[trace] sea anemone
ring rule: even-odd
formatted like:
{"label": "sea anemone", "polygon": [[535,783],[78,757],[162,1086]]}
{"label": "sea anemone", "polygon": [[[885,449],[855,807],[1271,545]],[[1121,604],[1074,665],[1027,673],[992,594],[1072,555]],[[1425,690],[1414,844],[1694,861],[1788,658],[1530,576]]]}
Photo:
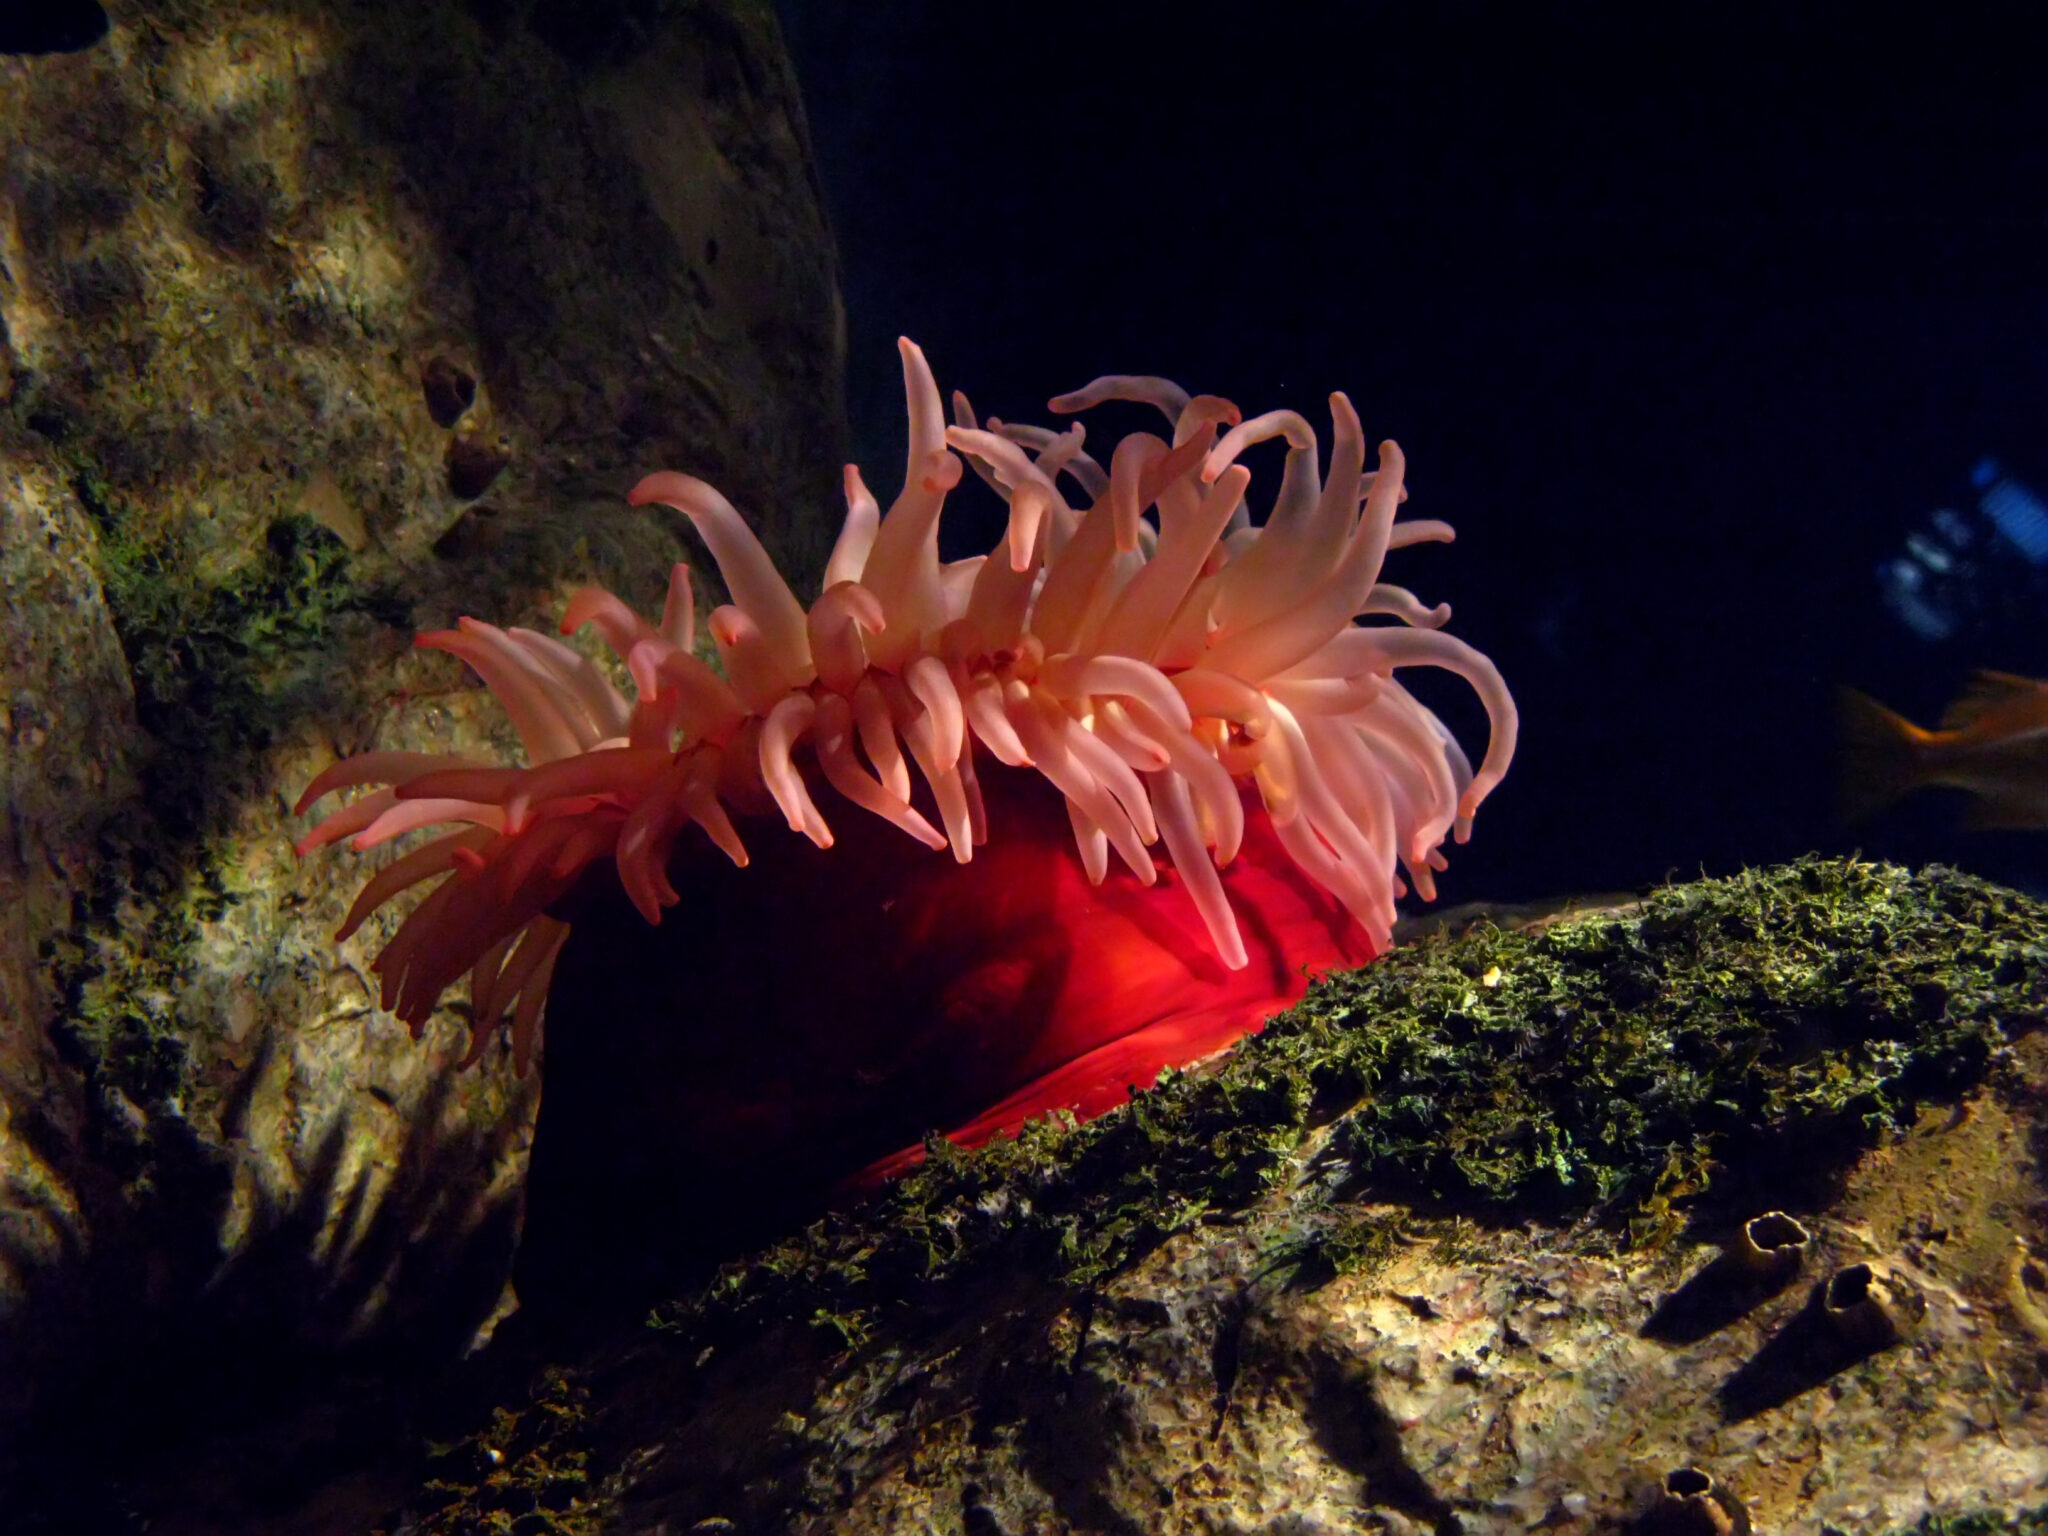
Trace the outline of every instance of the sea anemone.
{"label": "sea anemone", "polygon": [[[683,897],[673,880],[691,826],[739,867],[749,862],[741,825],[774,814],[820,849],[833,845],[833,819],[867,812],[963,866],[993,834],[1006,796],[983,794],[996,773],[1029,769],[1057,790],[1085,880],[1161,884],[1161,852],[1192,908],[1221,968],[1247,967],[1245,937],[1222,875],[1246,844],[1248,810],[1294,880],[1337,901],[1375,952],[1388,945],[1400,895],[1432,896],[1447,837],[1460,842],[1514,753],[1516,711],[1491,661],[1441,630],[1450,613],[1378,578],[1389,549],[1453,537],[1444,522],[1395,519],[1404,497],[1402,453],[1384,441],[1372,472],[1352,403],[1332,394],[1332,461],[1323,473],[1314,430],[1292,410],[1243,419],[1236,405],[1152,377],[1108,376],[1050,402],[1064,416],[1116,399],[1156,406],[1172,435],[1126,435],[1103,464],[1084,449],[1085,432],[980,422],[961,394],[950,427],[923,353],[900,341],[911,433],[904,487],[885,516],[854,466],[845,469],[846,517],[814,603],[800,601],[734,507],[709,484],[678,472],[648,475],[628,499],[678,508],[708,545],[731,599],[705,618],[718,667],[699,657],[689,569],[676,564],[658,625],[595,586],[571,596],[561,632],[594,625],[632,682],[630,702],[601,667],[555,637],[466,618],[417,642],[462,657],[499,699],[523,740],[527,766],[495,766],[439,755],[377,750],[337,762],[309,784],[298,810],[341,788],[384,785],[333,812],[299,843],[301,853],[347,838],[360,851],[428,826],[453,827],[382,868],[365,886],[340,930],[344,938],[402,890],[440,878],[377,957],[384,1006],[419,1032],[447,989],[468,972],[472,1063],[509,1012],[514,1063],[525,1070],[568,925],[550,913],[589,866],[609,859],[628,898],[650,925]],[[990,556],[941,563],[938,517],[969,465],[1008,503],[1008,534]],[[1474,687],[1490,718],[1490,744],[1476,771],[1447,728],[1395,678],[1415,665],[1449,669]],[[1246,449],[1277,436],[1288,443],[1282,483],[1262,524],[1248,516]]]}

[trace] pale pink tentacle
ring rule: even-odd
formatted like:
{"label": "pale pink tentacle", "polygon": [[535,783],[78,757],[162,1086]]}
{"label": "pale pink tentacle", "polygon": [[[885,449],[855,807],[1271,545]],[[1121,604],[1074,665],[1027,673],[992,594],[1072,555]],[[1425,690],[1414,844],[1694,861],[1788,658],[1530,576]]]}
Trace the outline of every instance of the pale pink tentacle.
{"label": "pale pink tentacle", "polygon": [[1269,681],[1262,690],[1268,698],[1282,702],[1295,711],[1319,715],[1349,716],[1370,705],[1379,697],[1386,681],[1378,675],[1368,673],[1355,678],[1340,679],[1324,678],[1300,679],[1282,678]]}
{"label": "pale pink tentacle", "polygon": [[685,800],[692,817],[705,831],[715,845],[722,850],[736,867],[745,868],[749,862],[749,856],[714,787],[707,783],[702,789],[693,786],[685,791]]}
{"label": "pale pink tentacle", "polygon": [[879,529],[880,513],[876,499],[866,486],[857,465],[847,464],[843,473],[843,487],[848,511],[826,567],[822,586],[826,591],[842,582],[859,580],[867,563]]}
{"label": "pale pink tentacle", "polygon": [[1379,583],[1372,587],[1359,616],[1390,615],[1415,628],[1438,629],[1448,623],[1452,615],[1450,603],[1440,603],[1432,607],[1423,604],[1414,593],[1401,586]]}
{"label": "pale pink tentacle", "polygon": [[820,699],[813,734],[820,767],[829,782],[847,800],[883,818],[934,850],[946,848],[947,840],[917,810],[897,798],[860,766],[849,741],[854,728],[850,706],[839,696],[833,695]]}
{"label": "pale pink tentacle", "polygon": [[983,678],[961,693],[964,714],[976,737],[1000,763],[1013,767],[1030,767],[1030,758],[1003,710],[1001,685],[992,678]]}
{"label": "pale pink tentacle", "polygon": [[1183,727],[1176,726],[1133,698],[1124,704],[1134,724],[1168,753],[1174,772],[1187,784],[1197,809],[1214,831],[1215,864],[1226,867],[1240,850],[1244,828],[1243,805],[1234,780],[1222,764]]}
{"label": "pale pink tentacle", "polygon": [[320,848],[352,836],[369,825],[398,803],[395,789],[385,788],[360,797],[331,813],[294,845],[294,852],[301,858]]}
{"label": "pale pink tentacle", "polygon": [[688,653],[695,649],[695,600],[689,565],[679,561],[672,566],[659,632],[681,652]]}
{"label": "pale pink tentacle", "polygon": [[1344,723],[1304,717],[1298,721],[1320,768],[1329,776],[1341,802],[1355,808],[1362,820],[1361,829],[1373,847],[1387,858],[1396,857],[1400,846],[1399,824],[1385,778],[1357,729]]}
{"label": "pale pink tentacle", "polygon": [[506,832],[516,834],[525,827],[535,806],[551,800],[588,795],[606,795],[628,803],[647,791],[671,763],[671,754],[664,748],[600,748],[523,773],[514,791],[504,799]]}
{"label": "pale pink tentacle", "polygon": [[608,678],[586,657],[554,638],[528,629],[515,627],[505,631],[510,640],[553,676],[565,693],[580,707],[586,729],[578,732],[589,743],[624,734],[628,727],[630,707]]}
{"label": "pale pink tentacle", "polygon": [[624,661],[639,641],[655,636],[655,631],[617,596],[600,587],[584,587],[571,594],[558,628],[560,634],[572,634],[587,624],[595,624],[607,645]]}
{"label": "pale pink tentacle", "polygon": [[1031,629],[1051,654],[1069,651],[1115,555],[1114,511],[1107,498],[1100,498],[1083,514],[1074,536],[1058,554],[1047,560],[1045,578],[1032,607]]}
{"label": "pale pink tentacle", "polygon": [[429,632],[416,637],[417,648],[442,650],[465,661],[488,686],[517,730],[531,762],[540,763],[576,754],[583,745],[553,697],[527,669],[517,648],[497,628],[464,617],[457,630]]}
{"label": "pale pink tentacle", "polygon": [[1247,677],[1270,677],[1316,652],[1329,636],[1350,622],[1363,606],[1377,576],[1400,485],[1403,463],[1398,447],[1390,441],[1381,444],[1381,468],[1359,524],[1335,569],[1302,593],[1298,586],[1265,581],[1260,601],[1251,610],[1271,613],[1242,629],[1227,628],[1214,639],[1204,657],[1205,666]]}
{"label": "pale pink tentacle", "polygon": [[926,655],[913,660],[903,672],[903,680],[909,691],[928,712],[934,729],[935,755],[939,761],[950,764],[958,761],[966,747],[966,725],[963,705],[945,665],[937,657]]}
{"label": "pale pink tentacle", "polygon": [[1074,722],[1049,701],[1034,697],[1019,683],[1006,694],[1006,712],[1039,771],[1100,826],[1125,861],[1146,885],[1157,879],[1153,863],[1123,807],[1071,750],[1064,726]]}
{"label": "pale pink tentacle", "polygon": [[1101,697],[1094,705],[1091,730],[1134,770],[1141,773],[1158,773],[1170,768],[1173,759],[1164,746],[1136,727],[1121,700]]}
{"label": "pale pink tentacle", "polygon": [[[1393,864],[1393,851],[1376,849],[1328,788],[1327,781],[1299,724],[1290,711],[1274,701],[1274,717],[1282,740],[1296,765],[1296,782],[1302,798],[1302,809],[1314,829],[1341,862],[1355,875],[1360,889],[1368,893],[1383,889]],[[1394,917],[1391,902],[1372,896],[1373,910],[1389,924]]]}
{"label": "pale pink tentacle", "polygon": [[906,338],[899,338],[910,432],[903,490],[881,521],[862,576],[882,604],[890,626],[875,656],[877,665],[895,667],[912,655],[923,632],[940,627],[937,524],[946,494],[957,484],[963,471],[961,461],[946,449],[946,426],[936,384],[922,351]]}
{"label": "pale pink tentacle", "polygon": [[[460,1065],[467,1066],[480,1058],[489,1033],[502,1012],[502,1006],[493,999],[504,971],[506,960],[523,932],[505,935],[486,950],[471,969],[470,978],[471,1044]],[[506,994],[512,996],[516,988]]]}
{"label": "pale pink tentacle", "polygon": [[948,445],[983,458],[995,472],[1000,489],[1007,491],[1011,515],[1008,527],[1008,543],[1011,571],[1020,572],[1030,570],[1041,532],[1041,522],[1057,507],[1072,515],[1054,483],[1016,444],[993,432],[955,427],[945,431]]}
{"label": "pale pink tentacle", "polygon": [[304,814],[310,806],[329,793],[339,789],[366,784],[399,785],[427,773],[458,767],[486,766],[469,759],[446,754],[408,751],[372,751],[341,759],[324,770],[309,783],[294,806],[294,814]]}
{"label": "pale pink tentacle", "polygon": [[977,775],[974,770],[972,753],[963,754],[958,766],[959,776],[968,802],[971,846],[979,848],[987,843],[988,827],[986,809]]}
{"label": "pale pink tentacle", "polygon": [[849,694],[867,672],[868,660],[862,633],[880,633],[887,623],[880,604],[871,591],[850,578],[828,586],[811,609],[808,618],[809,639],[820,683],[836,693]]}
{"label": "pale pink tentacle", "polygon": [[532,942],[537,934],[542,945],[537,963],[521,987],[511,1026],[511,1045],[515,1076],[523,1079],[530,1066],[537,1043],[542,1011],[552,979],[552,974],[569,931],[567,926],[543,917],[535,920],[526,942]]}
{"label": "pale pink tentacle", "polygon": [[1249,963],[1242,936],[1222,883],[1205,847],[1185,781],[1177,774],[1165,772],[1148,775],[1162,839],[1224,965],[1231,970],[1243,970]]}
{"label": "pale pink tentacle", "polygon": [[725,744],[749,713],[729,683],[696,656],[669,648],[658,653],[654,662],[654,675],[661,696],[678,695],[677,722],[692,743]]}
{"label": "pale pink tentacle", "polygon": [[498,835],[490,828],[472,828],[443,836],[405,854],[372,877],[360,891],[334,937],[343,942],[357,931],[370,914],[401,891],[456,867],[458,850],[482,850]]}
{"label": "pale pink tentacle", "polygon": [[1254,741],[1262,739],[1271,731],[1271,718],[1263,696],[1258,689],[1237,676],[1204,668],[1193,668],[1170,675],[1169,680],[1192,714],[1230,721]]}
{"label": "pale pink tentacle", "polygon": [[900,690],[900,683],[890,700],[891,714],[895,717],[904,742],[932,790],[956,863],[970,862],[973,846],[973,824],[966,788],[957,761],[943,760],[938,753],[937,731],[927,711],[915,710],[907,694]]}
{"label": "pale pink tentacle", "polygon": [[713,609],[706,624],[733,690],[749,715],[764,716],[793,688],[788,674],[781,668],[763,631],[746,610],[731,604]]}
{"label": "pale pink tentacle", "polygon": [[833,837],[794,764],[791,753],[796,742],[809,729],[817,707],[808,694],[792,694],[776,705],[764,721],[759,740],[759,762],[763,781],[792,828],[805,834],[820,848],[832,847]]}
{"label": "pale pink tentacle", "polygon": [[1201,574],[1206,559],[1237,506],[1241,503],[1251,475],[1242,466],[1232,465],[1200,499],[1191,516],[1168,518],[1163,527],[1159,551],[1118,597],[1098,640],[1102,650],[1151,660],[1176,613]]}
{"label": "pale pink tentacle", "polygon": [[1157,841],[1158,831],[1149,798],[1136,771],[1098,737],[1075,720],[1068,718],[1064,727],[1065,742],[1075,758],[1119,804],[1139,841],[1146,844]]}
{"label": "pale pink tentacle", "polygon": [[503,813],[498,807],[457,799],[405,800],[382,812],[351,840],[350,847],[362,852],[403,833],[444,822],[467,822],[497,830],[503,826]]}
{"label": "pale pink tentacle", "polygon": [[1308,567],[1303,559],[1302,527],[1310,518],[1321,493],[1315,434],[1295,412],[1279,411],[1245,422],[1224,436],[1203,463],[1203,479],[1217,481],[1244,445],[1283,434],[1289,445],[1280,489],[1266,523],[1231,559],[1219,574],[1212,602],[1218,634],[1229,635],[1265,622],[1290,609],[1305,586],[1325,573]]}
{"label": "pale pink tentacle", "polygon": [[1490,731],[1488,749],[1471,782],[1460,798],[1459,815],[1468,819],[1504,776],[1512,761],[1518,737],[1518,714],[1502,676],[1490,659],[1462,641],[1441,632],[1389,628],[1377,637],[1379,649],[1391,668],[1426,664],[1447,670],[1464,679],[1478,695],[1489,717]]}
{"label": "pale pink tentacle", "polygon": [[887,702],[874,676],[862,680],[852,696],[855,721],[862,747],[882,784],[898,801],[908,804],[911,794],[911,783],[900,745],[895,723]]}
{"label": "pale pink tentacle", "polygon": [[1163,440],[1149,434],[1132,434],[1119,441],[1112,457],[1109,495],[1114,546],[1119,553],[1137,550],[1139,521],[1146,506],[1141,505],[1140,486],[1147,470],[1153,463],[1168,456],[1169,448]]}
{"label": "pale pink tentacle", "polygon": [[1161,716],[1185,730],[1191,727],[1192,717],[1184,697],[1167,676],[1145,662],[1122,656],[1061,656],[1045,663],[1039,678],[1043,687],[1063,697],[1076,699],[1099,695],[1118,695],[1142,700]]}
{"label": "pale pink tentacle", "polygon": [[1390,531],[1387,546],[1389,551],[1424,542],[1454,542],[1455,530],[1449,522],[1433,519],[1416,519],[1396,523]]}
{"label": "pale pink tentacle", "polygon": [[645,477],[627,497],[632,506],[658,501],[688,515],[711,551],[734,602],[756,625],[783,689],[808,682],[812,671],[803,608],[749,526],[725,497],[700,479],[673,472],[661,472]]}
{"label": "pale pink tentacle", "polygon": [[1310,572],[1334,565],[1354,527],[1364,473],[1365,443],[1361,425],[1348,397],[1340,390],[1329,397],[1333,423],[1332,453],[1320,498],[1301,531],[1296,559]]}
{"label": "pale pink tentacle", "polygon": [[622,888],[649,925],[659,925],[663,909],[680,900],[665,871],[676,833],[690,817],[683,799],[693,773],[700,771],[695,758],[685,757],[675,762],[630,814],[620,832],[615,858]]}
{"label": "pale pink tentacle", "polygon": [[501,805],[517,791],[530,770],[517,766],[448,768],[416,776],[402,785],[394,786],[392,793],[397,800],[435,799],[442,800],[456,799]]}
{"label": "pale pink tentacle", "polygon": [[1171,381],[1152,376],[1108,375],[1099,377],[1078,389],[1053,397],[1047,407],[1056,414],[1073,414],[1111,400],[1153,404],[1171,422],[1177,421],[1191,402],[1187,391]]}
{"label": "pale pink tentacle", "polygon": [[1100,825],[1071,798],[1064,798],[1064,803],[1085,876],[1091,886],[1100,886],[1107,876],[1109,841]]}
{"label": "pale pink tentacle", "polygon": [[[1109,486],[1109,477],[1103,466],[1077,445],[1072,451],[1059,447],[1056,457],[1048,464],[1046,454],[1068,439],[1069,434],[1017,423],[1002,423],[999,428],[991,421],[990,428],[1038,454],[1042,466],[1049,475],[1056,470],[1069,476],[1092,500],[1104,494]],[[963,419],[958,408],[964,397],[956,393],[955,425],[971,428],[977,426],[970,413]]]}

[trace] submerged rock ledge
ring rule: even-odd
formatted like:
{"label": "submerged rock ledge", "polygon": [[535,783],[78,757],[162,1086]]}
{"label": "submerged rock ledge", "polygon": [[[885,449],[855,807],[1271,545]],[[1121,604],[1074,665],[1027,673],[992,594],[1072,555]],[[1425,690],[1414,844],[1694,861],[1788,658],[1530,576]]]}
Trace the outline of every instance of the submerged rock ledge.
{"label": "submerged rock ledge", "polygon": [[[835,1214],[657,1312],[649,1332],[541,1373],[530,1398],[441,1455],[390,1531],[1566,1531],[1613,1530],[1655,1503],[1710,1502],[1731,1529],[1878,1532],[1965,1514],[1983,1531],[2048,1498],[2047,1289],[2039,1155],[2048,1091],[2048,908],[1963,874],[1814,858],[1519,928],[1483,921],[1323,982],[1260,1036],[1086,1128],[1045,1125],[977,1155],[935,1146],[931,1163],[870,1205]],[[1788,1213],[1765,1271],[1719,1256],[1766,1211]]]}

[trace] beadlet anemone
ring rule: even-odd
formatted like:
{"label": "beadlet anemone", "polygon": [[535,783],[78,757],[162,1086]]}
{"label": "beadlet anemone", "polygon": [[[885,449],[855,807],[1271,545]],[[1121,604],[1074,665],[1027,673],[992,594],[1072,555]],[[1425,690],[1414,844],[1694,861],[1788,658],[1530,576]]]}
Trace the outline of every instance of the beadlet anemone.
{"label": "beadlet anemone", "polygon": [[[572,923],[589,934],[575,990],[603,991],[641,1044],[613,1065],[636,1075],[658,1058],[669,1154],[744,1147],[838,1177],[903,1168],[934,1126],[971,1145],[1050,1110],[1100,1114],[1169,1067],[1215,1052],[1302,995],[1308,970],[1367,960],[1388,945],[1400,895],[1432,896],[1446,838],[1460,841],[1514,753],[1516,711],[1493,664],[1440,629],[1450,614],[1379,578],[1389,550],[1453,536],[1441,521],[1399,521],[1405,461],[1386,441],[1371,472],[1357,414],[1338,392],[1327,473],[1309,422],[1285,409],[1244,420],[1235,404],[1151,377],[1107,376],[1050,403],[1063,416],[1117,400],[1156,406],[1171,433],[1125,435],[1104,463],[1086,451],[1084,433],[981,421],[958,393],[950,427],[924,354],[900,342],[911,434],[904,486],[885,516],[853,465],[845,470],[846,517],[814,603],[800,602],[733,506],[712,486],[679,472],[648,475],[629,500],[678,508],[703,536],[731,598],[705,620],[717,667],[700,658],[688,568],[676,565],[658,625],[598,587],[573,594],[560,629],[597,628],[635,692],[557,638],[466,618],[417,642],[461,657],[500,700],[525,744],[525,767],[383,750],[340,760],[309,784],[299,809],[345,787],[382,786],[332,812],[298,846],[373,848],[425,827],[452,828],[386,864],[362,889],[340,936],[404,890],[439,879],[376,959],[384,1004],[418,1033],[451,986],[468,974],[471,1063],[510,1017],[511,1056],[525,1070]],[[941,508],[970,465],[1008,504],[1007,536],[989,556],[942,564],[937,537]],[[1447,728],[1397,680],[1415,666],[1447,668],[1475,688],[1490,718],[1490,744],[1476,771]],[[1277,437],[1288,447],[1278,491],[1261,523],[1248,514],[1246,449]],[[647,984],[624,953],[669,955],[667,981]]]}

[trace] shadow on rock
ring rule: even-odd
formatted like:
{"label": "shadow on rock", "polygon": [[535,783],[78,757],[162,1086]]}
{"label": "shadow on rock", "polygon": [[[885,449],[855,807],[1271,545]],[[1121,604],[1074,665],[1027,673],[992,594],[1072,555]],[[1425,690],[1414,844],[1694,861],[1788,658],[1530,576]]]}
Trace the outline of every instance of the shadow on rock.
{"label": "shadow on rock", "polygon": [[319,1140],[292,1194],[259,1193],[232,1254],[219,1245],[234,1186],[232,1159],[171,1116],[156,1116],[124,1150],[148,1176],[124,1183],[109,1148],[134,1130],[95,1107],[82,1151],[30,1106],[10,1106],[13,1134],[68,1187],[72,1205],[10,1179],[11,1201],[60,1233],[55,1255],[0,1227],[0,1262],[24,1278],[22,1304],[0,1323],[0,1482],[11,1531],[239,1530],[289,1514],[317,1490],[357,1487],[369,1515],[402,1489],[426,1422],[451,1405],[459,1361],[502,1298],[519,1221],[516,1190],[470,1199],[521,1129],[516,1113],[494,1127],[447,1130],[445,1078],[423,1096],[388,1187],[372,1207],[368,1178],[349,1175],[350,1119],[339,1116]]}
{"label": "shadow on rock", "polygon": [[1875,1261],[1846,1265],[1815,1285],[1803,1306],[1723,1386],[1719,1394],[1724,1417],[1732,1422],[1752,1418],[1819,1386],[1841,1372],[1900,1343],[1913,1331],[1927,1311],[1925,1297],[1891,1265]]}

